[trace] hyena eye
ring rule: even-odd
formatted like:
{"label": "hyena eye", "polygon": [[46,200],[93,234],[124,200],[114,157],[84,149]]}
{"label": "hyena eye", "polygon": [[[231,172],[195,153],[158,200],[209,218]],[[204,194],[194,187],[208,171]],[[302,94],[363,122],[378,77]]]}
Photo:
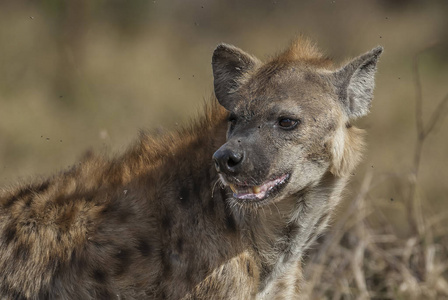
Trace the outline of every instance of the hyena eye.
{"label": "hyena eye", "polygon": [[278,122],[279,126],[283,129],[292,129],[296,127],[299,123],[301,121],[289,118],[280,118]]}

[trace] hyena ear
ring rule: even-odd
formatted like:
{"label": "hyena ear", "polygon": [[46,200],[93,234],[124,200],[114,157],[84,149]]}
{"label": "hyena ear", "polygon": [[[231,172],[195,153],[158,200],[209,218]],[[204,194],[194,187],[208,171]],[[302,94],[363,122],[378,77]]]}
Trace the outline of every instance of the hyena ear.
{"label": "hyena ear", "polygon": [[338,95],[340,100],[349,119],[354,119],[366,115],[369,111],[373,95],[374,83],[374,77],[376,70],[377,61],[383,50],[382,46],[378,46],[367,53],[360,56],[350,62],[339,70],[333,73]]}
{"label": "hyena ear", "polygon": [[241,83],[241,80],[246,73],[254,68],[259,64],[259,60],[236,47],[224,44],[220,44],[214,51],[212,59],[212,64],[214,80],[214,89],[218,102],[228,110],[233,110],[235,103],[235,99],[230,95],[237,90]]}

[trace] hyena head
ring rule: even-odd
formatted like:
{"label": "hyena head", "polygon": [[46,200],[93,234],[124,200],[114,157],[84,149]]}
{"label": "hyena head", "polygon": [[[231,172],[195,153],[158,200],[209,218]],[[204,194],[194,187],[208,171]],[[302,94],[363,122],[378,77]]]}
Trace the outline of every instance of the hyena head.
{"label": "hyena head", "polygon": [[285,52],[266,63],[262,63],[256,58],[233,46],[222,44],[214,51],[212,63],[213,69],[215,94],[220,104],[230,112],[227,142],[214,153],[213,158],[217,169],[224,184],[230,186],[234,194],[230,200],[243,206],[257,207],[278,201],[319,183],[325,174],[329,172],[338,178],[347,176],[359,159],[360,135],[352,135],[357,129],[351,127],[350,121],[367,114],[371,103],[377,60],[383,49],[378,47],[337,69],[331,68],[331,62],[320,54],[309,41],[297,41]]}

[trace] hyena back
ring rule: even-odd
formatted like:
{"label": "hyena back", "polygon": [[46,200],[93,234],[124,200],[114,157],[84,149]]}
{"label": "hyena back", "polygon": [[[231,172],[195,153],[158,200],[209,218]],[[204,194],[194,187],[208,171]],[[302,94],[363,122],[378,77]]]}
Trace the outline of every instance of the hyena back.
{"label": "hyena back", "polygon": [[185,129],[159,137],[143,134],[135,145],[119,157],[110,159],[89,155],[71,169],[49,179],[3,191],[0,197],[0,298],[12,299],[293,299],[300,296],[302,254],[324,229],[350,175],[359,160],[362,144],[362,131],[350,125],[350,121],[367,113],[371,103],[377,59],[383,50],[379,47],[353,60],[341,68],[336,68],[307,40],[298,40],[283,53],[265,63],[235,47],[223,44],[215,50],[212,61],[216,99],[206,106],[204,116]]}

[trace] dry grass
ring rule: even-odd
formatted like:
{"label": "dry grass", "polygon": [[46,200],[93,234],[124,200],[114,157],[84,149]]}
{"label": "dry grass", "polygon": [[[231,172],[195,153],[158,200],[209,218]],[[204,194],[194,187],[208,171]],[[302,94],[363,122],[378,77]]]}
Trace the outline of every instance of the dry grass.
{"label": "dry grass", "polygon": [[417,205],[416,213],[421,216],[417,219],[408,219],[420,227],[422,232],[402,236],[396,228],[396,224],[385,216],[379,214],[368,195],[373,183],[373,171],[369,171],[365,176],[360,190],[342,216],[332,227],[330,233],[326,235],[310,256],[306,265],[306,276],[308,280],[306,288],[306,293],[310,299],[439,299],[448,298],[448,241],[447,232],[441,221],[448,217],[446,212],[432,216],[426,216],[421,210],[421,206]]}

